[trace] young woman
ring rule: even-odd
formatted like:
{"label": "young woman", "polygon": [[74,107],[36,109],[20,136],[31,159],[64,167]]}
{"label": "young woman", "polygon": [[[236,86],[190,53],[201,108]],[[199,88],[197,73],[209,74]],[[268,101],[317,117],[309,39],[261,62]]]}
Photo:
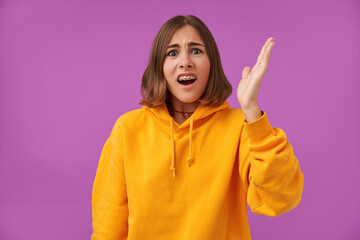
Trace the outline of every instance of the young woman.
{"label": "young woman", "polygon": [[225,101],[233,91],[223,71],[217,46],[212,35],[204,23],[193,15],[175,17],[167,21],[161,28],[153,42],[150,59],[142,80],[142,108],[124,114],[117,120],[113,129],[103,148],[94,182],[92,199],[93,209],[93,229],[92,240],[119,239],[139,240],[148,239],[195,240],[224,239],[251,239],[247,216],[247,203],[254,213],[272,216],[276,216],[291,210],[299,204],[303,188],[303,176],[296,158],[283,130],[271,127],[265,111],[261,111],[257,101],[259,88],[262,78],[266,72],[274,42],[273,38],[267,39],[253,68],[245,67],[237,91],[237,96],[242,109],[233,108]]}

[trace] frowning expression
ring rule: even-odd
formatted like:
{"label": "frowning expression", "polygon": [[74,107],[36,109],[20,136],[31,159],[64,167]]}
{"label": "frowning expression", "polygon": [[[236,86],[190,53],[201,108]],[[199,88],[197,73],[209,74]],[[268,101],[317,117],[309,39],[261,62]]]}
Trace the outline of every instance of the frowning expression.
{"label": "frowning expression", "polygon": [[175,32],[170,41],[167,48],[166,55],[163,66],[163,72],[167,83],[167,87],[172,95],[180,101],[186,103],[191,103],[197,101],[205,91],[209,77],[210,67],[210,62],[203,42],[197,30],[193,27],[189,25],[186,25]]}

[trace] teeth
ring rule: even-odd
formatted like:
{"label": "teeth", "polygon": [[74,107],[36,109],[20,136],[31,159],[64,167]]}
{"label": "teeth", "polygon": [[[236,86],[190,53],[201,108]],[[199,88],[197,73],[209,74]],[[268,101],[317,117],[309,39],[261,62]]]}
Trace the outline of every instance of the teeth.
{"label": "teeth", "polygon": [[177,79],[180,81],[195,80],[196,78],[196,77],[192,75],[190,76],[181,76]]}

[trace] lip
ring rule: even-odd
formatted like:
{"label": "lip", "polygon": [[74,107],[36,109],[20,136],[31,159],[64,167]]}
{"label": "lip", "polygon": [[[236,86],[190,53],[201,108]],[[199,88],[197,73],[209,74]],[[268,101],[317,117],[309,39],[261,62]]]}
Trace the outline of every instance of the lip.
{"label": "lip", "polygon": [[[176,80],[179,85],[183,88],[187,89],[193,87],[196,82],[197,78],[196,74],[195,76],[195,73],[190,73],[191,72],[187,73],[181,73],[177,76]],[[191,76],[189,75],[194,76],[196,77],[196,80],[192,83],[188,85],[183,85],[177,81],[179,78],[179,77],[184,76]]]}
{"label": "lip", "polygon": [[196,82],[196,80],[192,83],[188,85],[183,85],[178,82],[177,79],[182,76],[188,76],[192,75],[196,77],[197,80],[197,76],[193,73],[189,72],[187,73],[182,73],[178,75],[176,80],[181,87],[185,89],[191,88]]}
{"label": "lip", "polygon": [[178,83],[182,88],[187,89],[191,88],[196,82],[196,81],[192,83],[187,85],[183,85],[179,83]]}

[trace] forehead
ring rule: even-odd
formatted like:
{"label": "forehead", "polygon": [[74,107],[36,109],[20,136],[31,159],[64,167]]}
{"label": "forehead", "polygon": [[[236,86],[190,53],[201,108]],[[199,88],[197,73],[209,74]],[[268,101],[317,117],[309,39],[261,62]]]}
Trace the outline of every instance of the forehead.
{"label": "forehead", "polygon": [[189,25],[187,25],[177,30],[173,35],[169,43],[170,44],[179,43],[194,42],[203,43],[202,39],[201,39],[200,35],[197,30],[193,27]]}

